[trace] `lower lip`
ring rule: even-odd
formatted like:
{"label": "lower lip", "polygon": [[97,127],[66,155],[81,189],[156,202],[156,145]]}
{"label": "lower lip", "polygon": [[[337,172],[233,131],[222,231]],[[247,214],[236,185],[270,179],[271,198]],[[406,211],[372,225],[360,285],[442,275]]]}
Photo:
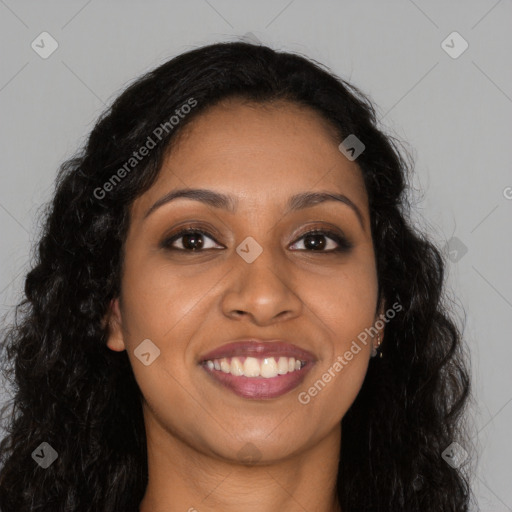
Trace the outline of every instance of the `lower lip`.
{"label": "lower lip", "polygon": [[206,365],[202,365],[205,371],[218,382],[239,396],[250,399],[272,399],[283,395],[294,389],[302,383],[306,375],[314,364],[308,361],[302,369],[285,374],[270,378],[237,376],[217,370],[211,370]]}

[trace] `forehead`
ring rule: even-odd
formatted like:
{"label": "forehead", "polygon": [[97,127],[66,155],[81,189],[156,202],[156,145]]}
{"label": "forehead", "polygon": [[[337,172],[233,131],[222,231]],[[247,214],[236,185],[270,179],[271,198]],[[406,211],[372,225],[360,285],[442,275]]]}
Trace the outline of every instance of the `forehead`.
{"label": "forehead", "polygon": [[174,188],[199,187],[209,188],[245,199],[284,205],[289,196],[301,192],[321,189],[350,195],[364,210],[367,206],[366,192],[361,172],[356,163],[348,160],[338,149],[339,141],[334,127],[318,113],[310,108],[286,101],[261,104],[237,99],[229,99],[209,108],[185,126],[174,141],[155,183],[137,202],[142,208]]}

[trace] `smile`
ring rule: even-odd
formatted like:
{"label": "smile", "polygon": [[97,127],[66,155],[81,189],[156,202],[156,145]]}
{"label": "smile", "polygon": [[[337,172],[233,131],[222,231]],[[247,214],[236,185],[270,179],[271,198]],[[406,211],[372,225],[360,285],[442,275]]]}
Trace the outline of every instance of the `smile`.
{"label": "smile", "polygon": [[249,378],[262,377],[267,379],[297,371],[306,365],[306,361],[302,361],[293,357],[266,357],[262,358],[250,357],[245,357],[236,357],[208,360],[203,363],[207,366],[209,370],[220,371],[236,376],[244,376]]}
{"label": "smile", "polygon": [[198,362],[214,384],[228,389],[240,397],[251,399],[270,399],[279,397],[289,392],[301,384],[309,370],[314,366],[316,359],[312,353],[282,340],[267,341],[254,339],[241,340],[223,345],[199,357]]}

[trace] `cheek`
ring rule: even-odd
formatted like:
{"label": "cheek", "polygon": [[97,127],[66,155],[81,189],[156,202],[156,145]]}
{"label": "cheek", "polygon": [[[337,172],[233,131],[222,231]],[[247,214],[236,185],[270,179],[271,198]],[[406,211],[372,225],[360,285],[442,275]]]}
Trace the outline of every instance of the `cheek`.
{"label": "cheek", "polygon": [[355,338],[375,321],[375,314],[377,303],[377,277],[373,260],[369,259],[358,264],[348,266],[335,273],[328,279],[324,279],[320,282],[311,283],[311,289],[315,291],[309,296],[317,314],[327,326],[333,338],[333,344],[337,352],[346,350],[346,344],[350,345],[351,340]]}
{"label": "cheek", "polygon": [[[182,393],[183,389],[191,389],[191,377],[190,370],[193,353],[189,348],[203,331],[203,324],[212,322],[212,312],[216,310],[213,301],[218,291],[216,286],[226,272],[201,271],[199,267],[172,265],[160,258],[151,258],[146,255],[139,257],[135,250],[125,259],[125,273],[123,277],[122,297],[123,335],[126,349],[129,355],[135,376],[144,395],[149,403],[157,403],[160,396],[163,401],[183,402],[188,396]],[[149,366],[144,366],[137,358],[138,347],[148,338],[157,348],[147,345],[158,355]]]}
{"label": "cheek", "polygon": [[328,431],[334,425],[340,422],[355,400],[360,390],[366,375],[369,360],[366,354],[362,350],[357,354],[352,356],[349,362],[342,354],[333,361],[323,367],[317,374],[315,379],[308,388],[301,389],[298,395],[298,401],[311,418],[322,418],[322,423],[318,428]]}
{"label": "cheek", "polygon": [[[164,417],[170,403],[184,403],[187,399],[186,389],[190,389],[190,371],[186,365],[185,357],[188,345],[198,325],[187,320],[196,316],[200,323],[206,317],[203,303],[199,299],[209,289],[197,282],[197,286],[191,285],[191,281],[180,276],[179,270],[161,262],[156,262],[148,258],[139,260],[133,252],[125,261],[125,273],[123,277],[122,298],[123,335],[125,344],[137,382],[147,402],[157,416]],[[139,355],[150,352],[146,365]],[[147,345],[143,353],[140,348],[143,342]]]}
{"label": "cheek", "polygon": [[361,267],[360,272],[340,272],[337,277],[324,282],[320,288],[317,281],[314,294],[309,295],[311,302],[314,306],[316,315],[320,320],[325,335],[330,337],[330,343],[326,343],[314,379],[308,383],[309,387],[303,387],[299,390],[298,401],[314,418],[321,418],[326,428],[339,422],[347,412],[359,393],[367,372],[371,347],[371,338],[365,330],[372,326],[375,320],[375,313],[377,294],[376,276],[371,266]]}
{"label": "cheek", "polygon": [[128,328],[131,342],[135,342],[137,337],[149,338],[153,337],[161,341],[178,338],[175,334],[182,333],[180,339],[187,336],[182,332],[187,323],[182,321],[189,315],[196,315],[203,306],[203,302],[208,302],[205,297],[216,282],[213,276],[195,271],[190,266],[182,267],[165,262],[162,258],[140,257],[134,252],[126,259],[122,293],[124,309],[123,322]]}

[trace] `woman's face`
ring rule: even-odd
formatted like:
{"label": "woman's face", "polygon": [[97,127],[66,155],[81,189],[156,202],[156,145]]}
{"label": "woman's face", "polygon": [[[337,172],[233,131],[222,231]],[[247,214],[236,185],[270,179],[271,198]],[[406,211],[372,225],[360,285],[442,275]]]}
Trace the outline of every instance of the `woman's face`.
{"label": "woman's face", "polygon": [[[377,279],[366,190],[359,167],[339,152],[338,143],[323,118],[310,110],[288,102],[265,107],[231,100],[209,109],[186,127],[152,187],[134,202],[126,242],[121,297],[113,304],[108,345],[113,350],[127,350],[143,398],[147,435],[181,442],[206,455],[235,460],[249,456],[262,461],[276,460],[306,450],[340,427],[340,421],[356,397],[365,378],[371,347],[371,339],[349,360],[344,357],[358,335],[376,321]],[[206,354],[228,343],[249,338],[262,338],[275,353],[264,360],[252,345],[242,345],[225,360],[205,364]],[[181,197],[168,202],[162,199],[178,189],[203,189],[229,197],[233,207]],[[291,202],[292,196],[317,192],[344,195],[349,201]],[[305,350],[306,367],[296,371],[289,357]],[[172,238],[183,226],[196,233]],[[328,233],[306,236],[311,230],[332,231]],[[248,377],[252,370],[271,377]],[[276,339],[295,346],[270,345]],[[337,236],[350,242],[350,249],[337,240]]]}

